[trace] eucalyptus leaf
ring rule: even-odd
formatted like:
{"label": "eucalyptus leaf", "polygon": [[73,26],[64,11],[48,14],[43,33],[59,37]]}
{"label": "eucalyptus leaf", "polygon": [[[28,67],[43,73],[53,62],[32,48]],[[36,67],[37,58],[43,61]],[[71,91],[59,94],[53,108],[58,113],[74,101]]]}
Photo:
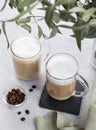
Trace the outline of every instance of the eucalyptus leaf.
{"label": "eucalyptus leaf", "polygon": [[72,8],[68,11],[75,13],[80,12],[84,12],[86,10],[82,7],[77,7],[79,6]]}
{"label": "eucalyptus leaf", "polygon": [[17,7],[16,0],[11,0],[9,1],[9,5],[11,8],[15,7],[16,8]]}
{"label": "eucalyptus leaf", "polygon": [[[80,50],[81,50],[81,40],[83,40],[84,36],[85,34],[86,36],[86,30],[85,32],[86,27],[78,28],[78,27],[82,26],[82,22],[80,21],[76,23],[73,25],[73,31],[74,35],[73,35],[76,39],[77,45]],[[76,27],[76,28],[75,29],[75,27]]]}
{"label": "eucalyptus leaf", "polygon": [[9,5],[12,9],[13,7],[14,0],[10,0],[9,3]]}
{"label": "eucalyptus leaf", "polygon": [[76,6],[76,2],[79,0],[63,0],[67,3],[61,5],[63,5],[63,6],[66,10],[70,10],[72,8]]}
{"label": "eucalyptus leaf", "polygon": [[56,26],[54,26],[52,30],[49,38],[51,38],[55,36],[58,32],[58,27]]}
{"label": "eucalyptus leaf", "polygon": [[43,36],[45,39],[49,39],[48,38],[43,32]]}
{"label": "eucalyptus leaf", "polygon": [[9,48],[9,42],[8,37],[6,32],[5,23],[4,21],[2,24],[2,29],[4,34],[7,41],[7,48]]}
{"label": "eucalyptus leaf", "polygon": [[1,28],[0,30],[0,36],[1,34]]}
{"label": "eucalyptus leaf", "polygon": [[53,20],[55,23],[59,23],[60,21],[60,14],[56,12],[54,12],[53,16]]}
{"label": "eucalyptus leaf", "polygon": [[90,27],[87,35],[86,38],[96,38],[96,27]]}
{"label": "eucalyptus leaf", "polygon": [[74,37],[75,36],[78,48],[81,50],[81,45],[82,35],[82,31],[80,30],[76,31],[75,29],[74,33]]}
{"label": "eucalyptus leaf", "polygon": [[20,13],[25,9],[23,7],[19,9],[18,6],[22,1],[23,0],[11,0],[9,1],[9,5],[13,10],[13,8],[17,8],[17,9]]}
{"label": "eucalyptus leaf", "polygon": [[90,27],[88,26],[87,26],[83,28],[82,31],[82,41],[83,39],[83,38],[88,36],[89,31]]}
{"label": "eucalyptus leaf", "polygon": [[41,27],[38,25],[37,24],[38,30],[38,35],[40,39],[43,34],[43,31]]}
{"label": "eucalyptus leaf", "polygon": [[96,11],[96,8],[91,8],[87,10],[86,10],[83,15],[82,19],[86,22],[89,20]]}
{"label": "eucalyptus leaf", "polygon": [[63,5],[70,4],[76,2],[76,0],[55,0],[55,2],[57,5],[62,4]]}
{"label": "eucalyptus leaf", "polygon": [[51,5],[49,1],[47,0],[43,0],[41,1],[43,5],[50,6]]}
{"label": "eucalyptus leaf", "polygon": [[45,20],[47,24],[49,27],[50,29],[51,26],[54,13],[55,6],[53,5],[52,5],[48,7],[46,11]]}
{"label": "eucalyptus leaf", "polygon": [[28,24],[24,24],[20,26],[22,27],[30,33],[31,33],[31,28]]}
{"label": "eucalyptus leaf", "polygon": [[92,0],[92,6],[95,7],[96,7],[96,0]]}
{"label": "eucalyptus leaf", "polygon": [[[29,14],[32,15],[32,13],[33,12],[29,11]],[[27,9],[30,8],[30,4],[29,6],[28,4]]]}
{"label": "eucalyptus leaf", "polygon": [[29,16],[25,17],[27,18],[17,19],[16,22],[18,24],[22,23],[20,24],[24,23],[23,24],[25,23],[29,23],[31,21],[31,17]]}
{"label": "eucalyptus leaf", "polygon": [[96,19],[93,19],[89,21],[89,25],[92,26],[96,26]]}
{"label": "eucalyptus leaf", "polygon": [[21,9],[25,7],[30,5],[36,1],[37,0],[25,0],[21,1],[22,2],[18,5],[18,9]]}
{"label": "eucalyptus leaf", "polygon": [[69,12],[65,11],[60,11],[60,19],[61,19],[68,22],[73,22],[74,24],[75,20],[75,19]]}

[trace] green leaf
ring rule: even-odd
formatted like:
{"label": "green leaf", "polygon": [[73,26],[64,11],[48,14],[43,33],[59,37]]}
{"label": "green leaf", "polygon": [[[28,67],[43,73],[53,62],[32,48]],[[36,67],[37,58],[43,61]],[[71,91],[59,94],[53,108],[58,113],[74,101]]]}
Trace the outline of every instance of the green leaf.
{"label": "green leaf", "polygon": [[[73,25],[73,30],[74,36],[76,39],[77,45],[80,50],[81,50],[81,40],[83,40],[84,34],[83,36],[83,31],[81,31],[85,28],[79,28],[78,30],[77,26],[78,27],[82,26],[82,22],[80,21],[76,23]],[[75,28],[75,27],[76,27],[76,28]]]}
{"label": "green leaf", "polygon": [[[33,12],[29,11],[29,14],[32,15],[32,13]],[[27,9],[30,8],[30,4],[29,6],[28,4]]]}
{"label": "green leaf", "polygon": [[24,24],[20,26],[22,27],[30,33],[31,33],[31,28],[28,24]]}
{"label": "green leaf", "polygon": [[14,8],[18,7],[16,5],[16,1],[15,0],[11,0],[9,1],[9,5],[11,8],[16,7]]}
{"label": "green leaf", "polygon": [[87,35],[86,38],[96,38],[96,27],[90,27]]}
{"label": "green leaf", "polygon": [[55,23],[59,23],[60,21],[60,14],[56,12],[54,12],[53,16],[53,20]]}
{"label": "green leaf", "polygon": [[93,19],[89,21],[89,25],[91,26],[95,26],[96,28],[96,19]]}
{"label": "green leaf", "polygon": [[37,0],[24,0],[18,5],[18,9],[21,9],[25,7],[30,5],[36,1]]}
{"label": "green leaf", "polygon": [[45,39],[49,39],[48,38],[43,32],[43,36]]}
{"label": "green leaf", "polygon": [[86,10],[84,8],[80,7],[76,6],[78,7],[74,7],[69,10],[71,12],[76,13],[80,12],[84,12]]}
{"label": "green leaf", "polygon": [[7,41],[7,48],[9,48],[9,42],[8,37],[6,32],[5,23],[4,21],[2,24],[2,29],[4,34]]}
{"label": "green leaf", "polygon": [[96,7],[96,0],[92,0],[92,7]]}
{"label": "green leaf", "polygon": [[5,0],[3,5],[1,9],[0,8],[0,12],[4,10],[7,4],[7,1],[9,0]]}
{"label": "green leaf", "polygon": [[49,27],[50,28],[52,23],[53,17],[55,7],[56,6],[52,5],[48,7],[46,11],[45,20],[47,24]]}
{"label": "green leaf", "polygon": [[0,30],[0,36],[1,34],[1,28]]}
{"label": "green leaf", "polygon": [[25,17],[27,18],[17,19],[16,22],[18,24],[23,24],[21,23],[25,24],[23,23],[29,23],[31,21],[31,17],[29,16]]}
{"label": "green leaf", "polygon": [[73,27],[73,31],[74,33],[73,37],[75,37],[77,42],[78,47],[81,51],[81,40],[83,40],[83,38],[87,38],[88,36],[89,31],[90,27],[88,24],[84,24],[86,25],[82,24],[82,22],[78,21],[80,22],[75,23]]}
{"label": "green leaf", "polygon": [[43,0],[40,2],[44,5],[49,6],[51,5],[49,1],[47,0]]}
{"label": "green leaf", "polygon": [[89,26],[88,25],[82,29],[82,41],[83,39],[84,38],[88,36],[89,29]]}
{"label": "green leaf", "polygon": [[60,18],[65,21],[70,22],[76,23],[75,22],[75,18],[68,12],[64,10],[65,11],[60,11]]}
{"label": "green leaf", "polygon": [[59,31],[57,26],[54,26],[52,29],[51,33],[49,38],[51,38],[55,36],[58,32]]}
{"label": "green leaf", "polygon": [[[79,0],[59,0],[61,2],[59,4],[63,6],[66,10],[68,10],[72,8],[78,4],[75,3]],[[57,1],[58,1],[58,0],[57,0]]]}
{"label": "green leaf", "polygon": [[76,31],[75,29],[74,33],[74,37],[75,36],[78,48],[81,50],[81,45],[82,36],[81,32],[83,31],[80,30]]}
{"label": "green leaf", "polygon": [[87,10],[86,10],[83,15],[82,19],[86,22],[89,20],[96,11],[96,8],[91,8]]}
{"label": "green leaf", "polygon": [[38,30],[38,35],[40,39],[43,34],[42,28],[38,25],[37,24]]}
{"label": "green leaf", "polygon": [[63,5],[70,4],[76,2],[76,0],[55,0],[55,3],[58,5],[62,4]]}
{"label": "green leaf", "polygon": [[25,9],[23,7],[19,9],[18,8],[18,7],[22,1],[23,0],[11,0],[9,1],[9,5],[13,10],[13,8],[17,8],[17,9],[20,13]]}
{"label": "green leaf", "polygon": [[9,5],[12,9],[13,7],[14,0],[10,0],[9,3]]}

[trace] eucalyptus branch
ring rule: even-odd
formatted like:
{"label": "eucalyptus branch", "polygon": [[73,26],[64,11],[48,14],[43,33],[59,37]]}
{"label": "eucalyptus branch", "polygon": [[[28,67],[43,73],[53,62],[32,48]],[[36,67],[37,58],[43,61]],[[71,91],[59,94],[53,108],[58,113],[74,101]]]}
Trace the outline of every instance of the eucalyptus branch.
{"label": "eucalyptus branch", "polygon": [[29,17],[40,18],[44,18],[44,16],[38,16],[32,15]]}
{"label": "eucalyptus branch", "polygon": [[2,24],[2,29],[7,41],[7,48],[9,48],[9,42],[6,30],[5,23],[4,21]]}
{"label": "eucalyptus branch", "polygon": [[[0,24],[4,23],[3,22],[7,23],[8,22],[14,22],[21,18],[22,16],[21,17],[17,17],[16,19],[16,17],[12,19],[8,20],[0,20]],[[27,17],[33,18],[31,17],[36,18],[41,18],[37,20],[41,20],[45,18],[43,16],[39,16],[31,15]]]}
{"label": "eucalyptus branch", "polygon": [[[59,29],[64,28],[70,29],[73,31],[73,35],[72,36],[76,38],[76,41],[79,48],[81,48],[81,41],[85,38],[95,38],[96,36],[96,17],[95,13],[96,5],[96,1],[94,0],[85,0],[85,2],[83,2],[80,0],[69,0],[67,3],[67,0],[55,0],[53,4],[51,1],[52,0],[18,0],[20,1],[14,0],[9,0],[9,6],[12,8],[10,9],[16,8],[19,13],[18,15],[10,19],[4,20],[1,19],[0,21],[0,25],[2,25],[2,29],[8,43],[8,47],[9,45],[9,43],[6,31],[5,24],[8,22],[14,22],[19,26],[20,26],[26,30],[30,33],[32,28],[30,24],[28,23],[32,23],[35,22],[37,26],[38,30],[38,35],[40,39],[41,36],[49,38],[54,37],[57,33],[61,33]],[[39,22],[40,20],[44,20],[49,28],[50,33],[50,37],[46,36],[44,33],[42,28],[39,24]],[[32,11],[40,2],[42,6],[40,9],[43,11],[44,11],[44,16],[37,16],[33,15]],[[5,1],[0,11],[3,11],[5,8],[8,1],[8,0],[5,0]],[[71,22],[72,24],[72,26],[63,24],[66,22]],[[60,23],[61,21],[64,22],[62,25]],[[69,11],[72,10],[72,12]],[[84,8],[84,12],[83,10]],[[62,7],[64,8],[61,8]]]}

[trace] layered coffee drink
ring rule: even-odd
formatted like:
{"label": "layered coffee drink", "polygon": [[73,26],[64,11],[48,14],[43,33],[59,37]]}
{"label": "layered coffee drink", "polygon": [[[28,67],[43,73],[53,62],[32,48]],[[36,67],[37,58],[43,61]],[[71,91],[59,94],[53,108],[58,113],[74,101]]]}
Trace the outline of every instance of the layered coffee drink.
{"label": "layered coffee drink", "polygon": [[14,41],[12,44],[11,48],[13,60],[15,70],[17,77],[19,77],[21,79],[26,80],[30,80],[35,78],[39,75],[41,66],[41,46],[39,42],[38,43],[37,39],[29,37],[23,37],[19,39]]}
{"label": "layered coffee drink", "polygon": [[76,60],[71,56],[66,54],[60,53],[62,54],[57,54],[51,57],[48,61],[46,65],[46,73],[47,71],[46,79],[46,83],[48,94],[55,99],[62,100],[67,99],[73,95],[74,95],[75,91],[76,82],[75,77],[76,73],[77,75],[78,68],[78,64]]}

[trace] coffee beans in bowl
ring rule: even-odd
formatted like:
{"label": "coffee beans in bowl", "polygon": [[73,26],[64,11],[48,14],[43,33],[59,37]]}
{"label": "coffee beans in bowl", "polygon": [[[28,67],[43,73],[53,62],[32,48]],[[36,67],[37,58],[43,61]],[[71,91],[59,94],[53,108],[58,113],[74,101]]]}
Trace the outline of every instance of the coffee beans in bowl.
{"label": "coffee beans in bowl", "polygon": [[3,98],[4,102],[9,106],[7,107],[13,108],[21,106],[25,101],[27,96],[26,97],[26,92],[23,88],[19,87],[15,87],[17,88],[13,88],[4,93]]}

